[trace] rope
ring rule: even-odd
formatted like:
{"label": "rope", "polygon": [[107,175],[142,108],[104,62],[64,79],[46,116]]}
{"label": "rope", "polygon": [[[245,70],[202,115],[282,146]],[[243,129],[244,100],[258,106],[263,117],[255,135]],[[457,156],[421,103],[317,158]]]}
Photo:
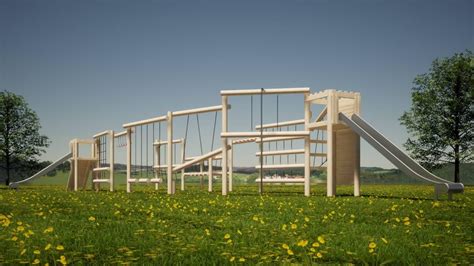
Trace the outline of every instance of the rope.
{"label": "rope", "polygon": [[[186,148],[187,138],[189,123],[189,115],[187,115],[187,119],[186,123],[185,134],[183,142],[184,147]],[[186,158],[186,150],[185,148],[183,152],[184,154],[184,158]]]}
{"label": "rope", "polygon": [[214,151],[213,150],[215,135],[216,126],[217,116],[217,112],[216,110],[214,120],[213,131],[212,140],[211,147],[210,151]]}
{"label": "rope", "polygon": [[200,127],[199,116],[200,115],[196,114],[197,123],[199,138],[200,143],[200,147],[201,155],[203,155],[203,152],[202,141]]}

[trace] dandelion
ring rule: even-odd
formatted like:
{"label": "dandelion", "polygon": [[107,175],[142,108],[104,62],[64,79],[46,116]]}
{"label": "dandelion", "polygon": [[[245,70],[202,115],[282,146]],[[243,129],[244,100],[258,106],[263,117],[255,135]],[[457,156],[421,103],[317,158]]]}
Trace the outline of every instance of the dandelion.
{"label": "dandelion", "polygon": [[306,217],[303,219],[307,222],[309,222],[311,220],[307,217]]}
{"label": "dandelion", "polygon": [[286,243],[282,245],[282,248],[288,250],[289,248],[289,247]]}
{"label": "dandelion", "polygon": [[237,230],[238,234],[242,235],[242,233],[239,229]]}
{"label": "dandelion", "polygon": [[87,219],[92,222],[96,221],[96,218],[92,216],[91,216]]}
{"label": "dandelion", "polygon": [[376,243],[374,242],[370,242],[368,247],[371,249],[375,249],[376,247]]}
{"label": "dandelion", "polygon": [[53,227],[49,227],[47,228],[42,232],[46,234],[49,233],[53,232],[54,228],[53,230]]}
{"label": "dandelion", "polygon": [[26,253],[26,249],[23,249],[20,253],[20,255],[22,255]]}
{"label": "dandelion", "polygon": [[207,236],[210,236],[210,232],[209,229],[205,229],[205,232]]}
{"label": "dandelion", "polygon": [[65,256],[63,255],[61,255],[59,260],[58,260],[61,264],[66,265],[67,265],[67,261]]}
{"label": "dandelion", "polygon": [[317,240],[322,244],[326,243],[325,242],[325,238],[324,240],[323,236],[318,236]]}
{"label": "dandelion", "polygon": [[224,239],[229,239],[231,237],[230,234],[225,234]]}
{"label": "dandelion", "polygon": [[13,241],[17,241],[18,239],[18,237],[16,236],[14,236],[10,239]]}
{"label": "dandelion", "polygon": [[291,229],[294,230],[298,229],[297,228],[297,225],[292,223],[291,225]]}
{"label": "dandelion", "polygon": [[282,230],[286,231],[287,229],[287,225],[285,224],[282,225]]}
{"label": "dandelion", "polygon": [[56,248],[56,250],[61,251],[63,251],[64,250],[64,246],[60,245],[59,244]]}
{"label": "dandelion", "polygon": [[294,252],[290,249],[288,249],[287,252],[288,255],[294,255]]}
{"label": "dandelion", "polygon": [[232,262],[236,259],[235,258],[234,256],[230,258],[229,261]]}
{"label": "dandelion", "polygon": [[312,247],[318,247],[321,245],[317,242],[314,242],[312,245]]}
{"label": "dandelion", "polygon": [[319,252],[315,255],[319,258],[322,258],[323,257],[321,253]]}
{"label": "dandelion", "polygon": [[44,250],[46,251],[50,249],[51,248],[51,244],[48,243],[45,247]]}
{"label": "dandelion", "polygon": [[308,240],[300,240],[297,244],[297,246],[304,247],[308,244]]}
{"label": "dandelion", "polygon": [[41,251],[39,250],[34,250],[34,252],[33,253],[37,255],[41,254]]}
{"label": "dandelion", "polygon": [[32,263],[34,265],[36,265],[40,263],[40,260],[39,259],[35,259]]}
{"label": "dandelion", "polygon": [[245,258],[241,258],[240,257],[239,262],[245,262],[246,261]]}

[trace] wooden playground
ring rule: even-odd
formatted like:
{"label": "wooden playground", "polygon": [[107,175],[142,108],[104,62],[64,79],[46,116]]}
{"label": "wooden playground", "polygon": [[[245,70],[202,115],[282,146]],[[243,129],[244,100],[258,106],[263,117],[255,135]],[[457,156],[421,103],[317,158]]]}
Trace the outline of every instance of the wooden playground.
{"label": "wooden playground", "polygon": [[[304,196],[310,196],[311,186],[311,170],[319,170],[326,171],[326,196],[336,196],[336,185],[353,185],[353,196],[360,196],[360,136],[364,139],[392,163],[409,176],[422,179],[433,184],[436,198],[442,193],[446,193],[450,200],[453,193],[463,192],[464,188],[462,184],[449,182],[430,173],[407,155],[360,117],[361,95],[357,92],[340,91],[332,89],[314,92],[307,88],[262,89],[245,90],[220,90],[221,105],[176,111],[169,111],[164,115],[123,124],[124,130],[117,133],[112,130],[103,131],[86,140],[74,139],[70,142],[70,152],[32,177],[13,184],[13,187],[42,175],[66,160],[71,160],[71,170],[67,189],[75,191],[86,188],[90,179],[95,189],[99,189],[101,184],[108,185],[110,191],[114,191],[114,176],[117,153],[125,151],[126,163],[126,191],[132,193],[133,186],[141,184],[154,185],[157,190],[160,184],[166,184],[168,194],[176,194],[176,181],[180,179],[180,189],[184,191],[187,177],[199,177],[202,182],[207,177],[209,193],[213,190],[213,183],[220,178],[223,196],[233,191],[234,150],[241,144],[254,143],[259,164],[254,167],[261,174],[257,181],[261,193],[265,184],[302,184]],[[229,120],[229,113],[242,111],[231,108],[230,100],[234,97],[249,97],[251,101],[251,110],[253,119],[253,97],[260,98],[260,122],[255,127],[252,121],[250,131],[229,131],[229,124],[239,126]],[[278,121],[278,96],[286,94],[301,95],[302,119],[286,121]],[[210,151],[203,153],[199,114],[215,114]],[[189,156],[187,152],[187,143],[190,118],[196,118],[201,154],[196,156]],[[277,95],[277,119],[272,123],[263,124],[263,100],[266,95]],[[281,172],[290,169],[303,169],[303,175],[283,174],[266,175],[265,172],[277,170]],[[186,118],[184,137],[174,137],[184,134],[173,127],[174,122],[182,117]],[[87,155],[79,151],[86,145],[91,153]],[[218,115],[221,123],[220,132],[217,128]],[[220,138],[220,143],[214,143],[214,137]],[[313,114],[313,109],[320,110]]]}

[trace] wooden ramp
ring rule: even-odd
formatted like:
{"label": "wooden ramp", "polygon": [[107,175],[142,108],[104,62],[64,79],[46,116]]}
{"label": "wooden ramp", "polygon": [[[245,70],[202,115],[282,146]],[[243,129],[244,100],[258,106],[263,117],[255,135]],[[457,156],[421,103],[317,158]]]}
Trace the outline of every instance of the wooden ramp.
{"label": "wooden ramp", "polygon": [[[78,165],[78,170],[77,183],[78,189],[82,188],[83,191],[86,187],[88,178],[91,174],[93,169],[96,165],[97,164],[97,160],[93,159],[79,159],[78,161],[77,159]],[[74,174],[75,164],[73,159],[71,162],[71,168],[68,182],[67,189],[69,191],[73,191],[74,189]]]}

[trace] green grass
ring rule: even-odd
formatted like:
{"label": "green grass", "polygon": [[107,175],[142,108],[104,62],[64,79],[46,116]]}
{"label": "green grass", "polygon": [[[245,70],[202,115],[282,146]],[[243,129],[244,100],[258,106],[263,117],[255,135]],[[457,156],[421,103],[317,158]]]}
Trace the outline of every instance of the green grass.
{"label": "green grass", "polygon": [[[432,201],[433,191],[432,186],[408,185],[362,185],[362,197],[355,198],[350,195],[352,187],[338,187],[339,196],[335,198],[324,197],[325,189],[321,184],[313,186],[313,197],[303,198],[301,186],[266,186],[264,196],[258,195],[256,186],[240,185],[227,197],[199,190],[197,185],[190,185],[188,190],[172,196],[166,195],[164,186],[157,192],[150,187],[139,187],[132,193],[126,194],[122,185],[117,192],[65,192],[62,186],[38,186],[22,186],[19,191],[0,189],[0,264],[33,263],[37,258],[41,263],[58,264],[62,255],[68,263],[81,264],[107,264],[126,263],[149,264],[185,264],[280,263],[343,263],[347,262],[359,264],[446,264],[451,263],[474,264],[473,219],[474,211],[474,188],[468,186],[464,194],[455,196],[455,201]],[[372,253],[368,245],[372,242],[376,245]],[[65,250],[57,250],[57,246],[63,246]],[[44,250],[50,243],[51,249]]]}

